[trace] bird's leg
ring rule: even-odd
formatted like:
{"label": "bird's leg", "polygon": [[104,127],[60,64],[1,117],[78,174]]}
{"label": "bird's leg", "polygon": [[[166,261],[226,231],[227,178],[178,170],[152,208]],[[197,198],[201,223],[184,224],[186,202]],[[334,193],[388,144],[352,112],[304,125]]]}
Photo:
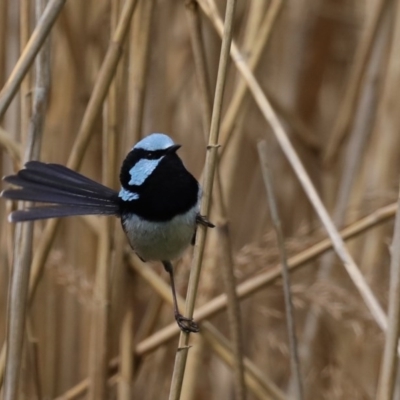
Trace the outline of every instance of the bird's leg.
{"label": "bird's leg", "polygon": [[177,300],[176,293],[174,278],[174,274],[173,267],[170,261],[162,261],[165,269],[169,274],[170,276],[172,293],[173,297],[174,309],[174,313],[176,321],[181,330],[185,332],[192,332],[194,333],[199,332],[199,328],[197,324],[192,320],[194,319],[184,317],[179,311]]}

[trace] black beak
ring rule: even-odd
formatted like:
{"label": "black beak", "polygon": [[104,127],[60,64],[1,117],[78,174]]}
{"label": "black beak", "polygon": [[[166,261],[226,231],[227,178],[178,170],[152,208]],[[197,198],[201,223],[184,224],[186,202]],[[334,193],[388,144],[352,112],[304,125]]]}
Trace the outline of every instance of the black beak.
{"label": "black beak", "polygon": [[175,153],[181,146],[180,144],[176,144],[171,146],[167,149],[167,153]]}

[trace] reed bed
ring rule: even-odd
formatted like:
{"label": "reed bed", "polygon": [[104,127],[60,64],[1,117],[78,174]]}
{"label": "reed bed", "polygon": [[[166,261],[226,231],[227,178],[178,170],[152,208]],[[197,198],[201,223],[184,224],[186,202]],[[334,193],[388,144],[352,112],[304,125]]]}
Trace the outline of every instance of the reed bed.
{"label": "reed bed", "polygon": [[[196,1],[138,0],[66,1],[62,0],[0,0],[0,174],[11,174],[31,158],[63,164],[117,189],[119,166],[132,145],[150,132],[165,132],[183,146],[179,153],[187,167],[204,185],[203,211],[217,228],[198,231],[196,243],[175,265],[180,307],[191,316],[200,324],[200,334],[181,334],[173,319],[168,277],[161,265],[141,262],[128,246],[118,220],[106,217],[76,217],[15,226],[7,222],[7,214],[19,205],[0,201],[0,381],[3,400],[65,399],[164,399],[201,400],[226,399],[387,400],[400,398],[397,366],[399,326],[399,221],[397,217],[400,162],[400,90],[400,1],[396,0],[268,0],[200,0]],[[230,19],[234,29],[228,58]]]}

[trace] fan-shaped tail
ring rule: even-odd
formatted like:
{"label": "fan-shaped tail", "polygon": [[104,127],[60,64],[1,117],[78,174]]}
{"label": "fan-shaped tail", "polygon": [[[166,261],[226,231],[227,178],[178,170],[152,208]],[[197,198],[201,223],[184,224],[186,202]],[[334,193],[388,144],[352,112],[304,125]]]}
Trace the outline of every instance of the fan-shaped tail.
{"label": "fan-shaped tail", "polygon": [[119,215],[119,201],[118,192],[92,180],[64,166],[57,164],[49,164],[36,161],[31,161],[25,164],[25,169],[20,170],[17,174],[2,178],[7,182],[20,187],[20,189],[8,189],[2,192],[0,196],[10,199],[46,203],[50,203],[54,205],[34,207],[23,210],[17,210],[10,214],[9,220],[13,222],[20,222],[32,220],[79,215]]}

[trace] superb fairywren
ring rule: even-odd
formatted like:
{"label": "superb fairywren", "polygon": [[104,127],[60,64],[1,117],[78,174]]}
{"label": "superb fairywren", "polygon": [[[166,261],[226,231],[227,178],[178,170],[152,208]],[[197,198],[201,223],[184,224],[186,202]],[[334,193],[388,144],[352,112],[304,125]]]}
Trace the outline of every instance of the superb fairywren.
{"label": "superb fairywren", "polygon": [[180,146],[174,143],[166,134],[154,133],[139,141],[128,154],[122,165],[120,174],[121,190],[117,192],[59,164],[49,164],[31,160],[15,175],[8,176],[3,179],[21,189],[8,189],[2,192],[1,196],[10,199],[54,204],[49,206],[41,206],[12,212],[9,217],[10,222],[18,222],[66,216],[95,214],[100,215],[115,215],[121,218],[122,226],[133,249],[143,261],[161,261],[170,276],[176,321],[181,329],[188,332],[198,332],[198,325],[191,319],[186,318],[179,313],[176,296],[173,269],[171,261],[179,257],[194,238],[197,223],[213,227],[209,221],[198,213],[201,191],[198,181],[189,173],[176,153]]}

